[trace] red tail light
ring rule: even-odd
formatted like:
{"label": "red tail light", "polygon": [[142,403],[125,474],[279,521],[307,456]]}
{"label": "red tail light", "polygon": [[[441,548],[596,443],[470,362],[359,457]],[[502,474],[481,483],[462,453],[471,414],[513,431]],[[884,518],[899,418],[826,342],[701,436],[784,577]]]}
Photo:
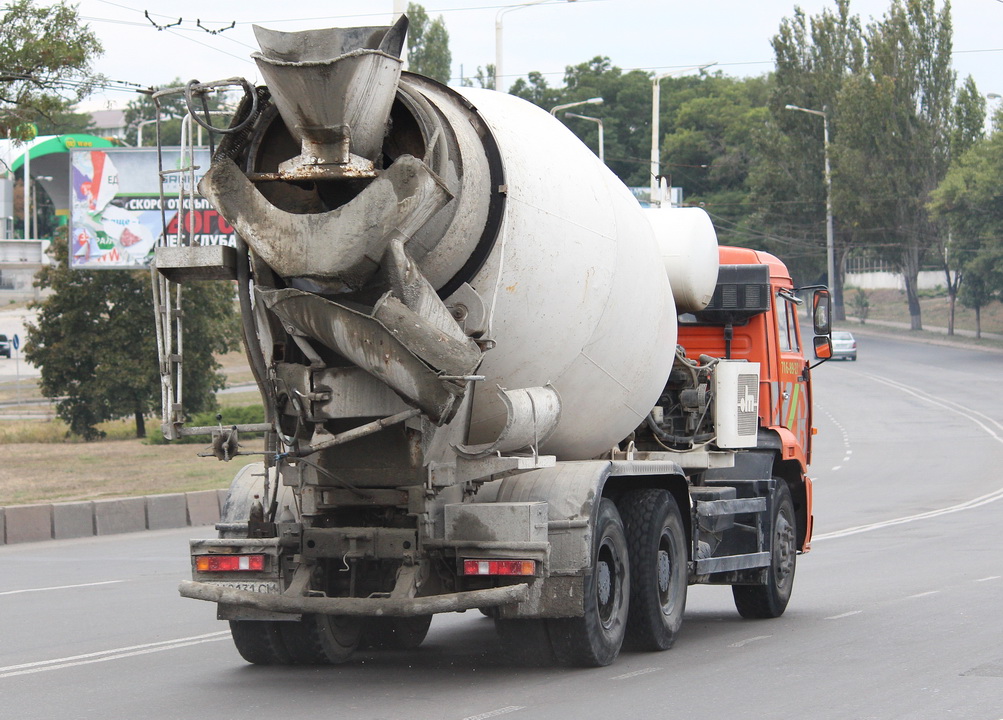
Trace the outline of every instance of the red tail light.
{"label": "red tail light", "polygon": [[463,575],[493,575],[516,576],[535,576],[536,564],[534,560],[463,560]]}
{"label": "red tail light", "polygon": [[265,566],[265,555],[258,554],[256,555],[204,555],[196,556],[196,570],[200,572],[222,572],[263,571]]}

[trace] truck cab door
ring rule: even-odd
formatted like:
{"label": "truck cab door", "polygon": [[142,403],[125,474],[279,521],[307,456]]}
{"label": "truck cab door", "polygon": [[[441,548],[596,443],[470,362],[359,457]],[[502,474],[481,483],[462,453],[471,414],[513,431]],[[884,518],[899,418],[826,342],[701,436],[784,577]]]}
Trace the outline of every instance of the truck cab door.
{"label": "truck cab door", "polygon": [[775,309],[778,334],[777,341],[779,364],[778,374],[780,401],[779,424],[789,429],[796,439],[799,453],[803,453],[805,463],[809,460],[811,436],[811,403],[808,364],[803,353],[796,303],[789,298],[787,293],[776,293],[775,298]]}

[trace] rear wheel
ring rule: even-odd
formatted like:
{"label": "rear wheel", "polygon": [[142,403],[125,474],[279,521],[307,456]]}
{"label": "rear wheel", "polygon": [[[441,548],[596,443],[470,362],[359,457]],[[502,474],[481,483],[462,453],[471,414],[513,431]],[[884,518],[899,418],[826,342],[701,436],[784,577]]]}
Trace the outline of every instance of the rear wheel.
{"label": "rear wheel", "polygon": [[583,616],[579,617],[552,619],[548,621],[549,633],[556,658],[561,664],[592,667],[610,665],[618,655],[624,639],[629,608],[630,580],[629,554],[622,521],[616,506],[611,500],[603,498],[600,502],[593,531],[592,565],[591,572],[585,577]]}
{"label": "rear wheel", "polygon": [[229,623],[234,644],[241,657],[249,663],[265,665],[288,664],[292,661],[284,642],[280,626],[286,623],[273,621],[245,621],[233,620]]}
{"label": "rear wheel", "polygon": [[547,621],[542,619],[496,619],[495,626],[505,656],[514,663],[524,666],[543,666],[552,665],[555,660],[548,630]]}
{"label": "rear wheel", "polygon": [[410,617],[371,618],[367,620],[361,643],[362,645],[376,649],[405,650],[416,649],[425,640],[432,619],[431,615]]}
{"label": "rear wheel", "polygon": [[677,503],[668,491],[657,489],[642,489],[625,494],[620,505],[626,533],[631,571],[630,604],[626,640],[632,649],[652,651],[666,650],[671,647],[682,625],[688,582],[687,557],[684,526]]}
{"label": "rear wheel", "polygon": [[785,481],[774,477],[771,563],[768,570],[766,583],[758,585],[736,585],[732,587],[735,604],[741,616],[750,619],[776,618],[783,614],[791,597],[795,573],[797,548],[795,514],[790,492]]}
{"label": "rear wheel", "polygon": [[292,661],[297,664],[339,664],[347,661],[359,644],[362,628],[362,622],[359,618],[317,614],[306,614],[300,622],[280,622],[282,637]]}

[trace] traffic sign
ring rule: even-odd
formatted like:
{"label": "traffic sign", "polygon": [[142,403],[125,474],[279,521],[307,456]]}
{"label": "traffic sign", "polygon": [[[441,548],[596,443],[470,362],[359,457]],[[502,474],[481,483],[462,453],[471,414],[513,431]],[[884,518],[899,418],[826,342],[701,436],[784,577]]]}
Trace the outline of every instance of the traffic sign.
{"label": "traffic sign", "polygon": [[14,334],[12,338],[12,346],[15,350],[19,349],[19,345],[20,343],[18,334]]}

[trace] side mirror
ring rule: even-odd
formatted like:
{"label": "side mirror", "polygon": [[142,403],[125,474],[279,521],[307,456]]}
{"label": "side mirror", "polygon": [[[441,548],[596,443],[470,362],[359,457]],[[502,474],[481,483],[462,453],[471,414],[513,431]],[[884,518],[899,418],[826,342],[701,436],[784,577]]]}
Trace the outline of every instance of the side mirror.
{"label": "side mirror", "polygon": [[821,360],[831,359],[833,350],[831,339],[828,335],[815,336],[813,341],[815,358]]}
{"label": "side mirror", "polygon": [[828,289],[819,289],[814,291],[812,301],[814,334],[818,336],[829,336],[831,333],[831,297]]}

